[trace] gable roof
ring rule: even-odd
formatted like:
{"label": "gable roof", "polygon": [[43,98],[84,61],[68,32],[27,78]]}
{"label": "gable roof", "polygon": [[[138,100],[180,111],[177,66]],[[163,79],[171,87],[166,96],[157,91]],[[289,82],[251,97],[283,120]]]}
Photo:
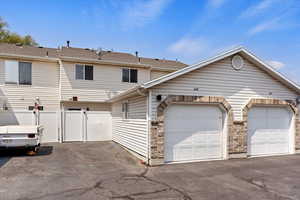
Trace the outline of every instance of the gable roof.
{"label": "gable roof", "polygon": [[142,84],[130,90],[124,92],[114,97],[110,100],[112,102],[125,96],[128,96],[129,94],[134,92],[135,90],[148,89],[155,86],[163,83],[167,81],[175,78],[182,75],[201,68],[218,61],[236,54],[240,54],[252,62],[275,78],[288,87],[294,90],[298,93],[300,94],[300,86],[290,80],[282,74],[269,65],[267,64],[249,51],[243,47],[238,47],[222,53],[218,55],[205,60],[193,65],[191,65],[155,79],[148,82]]}

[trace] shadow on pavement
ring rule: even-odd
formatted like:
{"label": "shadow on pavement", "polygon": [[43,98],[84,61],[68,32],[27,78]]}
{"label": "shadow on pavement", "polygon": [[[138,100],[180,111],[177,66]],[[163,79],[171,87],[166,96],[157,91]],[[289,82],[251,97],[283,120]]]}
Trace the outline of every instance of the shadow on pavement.
{"label": "shadow on pavement", "polygon": [[[11,158],[16,157],[23,157],[28,156],[26,157],[30,157],[32,156],[28,155],[26,150],[24,149],[4,149],[0,150],[0,168],[8,162]],[[31,157],[40,156],[44,156],[52,154],[53,150],[53,147],[51,146],[41,146],[37,154],[36,154]]]}

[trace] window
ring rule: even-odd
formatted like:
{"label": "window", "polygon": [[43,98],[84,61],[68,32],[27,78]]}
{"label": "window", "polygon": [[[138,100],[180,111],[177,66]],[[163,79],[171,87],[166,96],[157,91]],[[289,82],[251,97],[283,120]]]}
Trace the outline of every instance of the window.
{"label": "window", "polygon": [[5,83],[16,84],[27,85],[31,85],[32,83],[32,63],[27,62],[9,61],[5,61]]}
{"label": "window", "polygon": [[75,69],[76,72],[75,77],[78,80],[93,80],[93,66],[90,65],[86,65],[76,64]]}
{"label": "window", "polygon": [[31,78],[32,70],[31,63],[25,62],[19,62],[19,84],[27,85],[31,85]]}
{"label": "window", "polygon": [[93,80],[93,66],[90,66],[86,65],[85,68],[85,80]]}
{"label": "window", "polygon": [[138,71],[137,69],[133,69],[123,68],[122,71],[122,82],[137,83],[138,81]]}
{"label": "window", "polygon": [[122,108],[123,118],[126,119],[128,118],[128,102],[124,102],[126,103],[122,103]]}

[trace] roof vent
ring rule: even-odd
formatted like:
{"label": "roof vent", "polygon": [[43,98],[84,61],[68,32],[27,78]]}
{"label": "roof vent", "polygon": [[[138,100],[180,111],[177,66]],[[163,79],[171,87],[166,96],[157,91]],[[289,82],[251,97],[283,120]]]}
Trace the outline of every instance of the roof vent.
{"label": "roof vent", "polygon": [[235,55],[232,59],[232,67],[237,70],[238,70],[242,69],[244,65],[244,61],[242,57],[238,55]]}

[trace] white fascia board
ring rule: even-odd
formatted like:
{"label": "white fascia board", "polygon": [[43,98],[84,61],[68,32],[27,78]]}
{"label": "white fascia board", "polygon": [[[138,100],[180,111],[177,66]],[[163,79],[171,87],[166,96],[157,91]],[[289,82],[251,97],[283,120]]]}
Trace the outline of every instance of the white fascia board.
{"label": "white fascia board", "polygon": [[150,81],[141,85],[141,87],[147,89],[177,77],[181,75],[185,74],[194,70],[199,69],[213,63],[233,55],[237,53],[242,53],[247,56],[251,60],[255,62],[259,65],[265,70],[274,75],[282,82],[296,90],[299,94],[300,92],[300,86],[295,83],[273,68],[264,62],[256,56],[249,51],[247,50],[243,47],[240,47],[233,49],[208,59],[196,64],[186,67],[174,72],[158,78]]}
{"label": "white fascia board", "polygon": [[136,87],[126,91],[116,96],[109,100],[109,102],[112,102],[118,100],[116,99],[121,99],[129,95],[139,89],[148,89],[152,87],[182,75],[197,69],[199,69],[208,65],[212,63],[216,62],[225,58],[233,55],[237,53],[241,53],[257,64],[263,69],[277,78],[282,82],[291,87],[295,90],[300,94],[300,86],[299,86],[295,83],[287,78],[283,75],[267,64],[260,59],[249,51],[247,50],[243,47],[238,47],[220,54],[214,57],[208,59],[196,64],[183,68],[179,70],[150,81],[140,85]]}
{"label": "white fascia board", "polygon": [[27,59],[32,60],[43,61],[58,62],[59,60],[58,58],[54,58],[45,56],[46,57],[36,56],[31,56],[18,54],[14,54],[0,53],[0,58],[18,59]]}
{"label": "white fascia board", "polygon": [[113,97],[106,101],[108,103],[112,103],[119,100],[129,97],[134,96],[132,95],[138,94],[138,90],[142,88],[141,87],[139,84],[138,86],[134,87],[119,94]]}
{"label": "white fascia board", "polygon": [[119,66],[128,66],[144,68],[150,68],[153,66],[146,64],[134,63],[122,62],[110,60],[102,60],[94,59],[80,58],[68,57],[64,56],[60,56],[60,58],[62,61],[75,62],[79,62],[84,63],[84,62],[88,63],[99,64],[118,65]]}
{"label": "white fascia board", "polygon": [[296,91],[300,93],[300,86],[291,80],[275,69],[265,62],[263,61],[259,58],[249,51],[245,49],[242,49],[242,52],[246,54],[247,57],[248,55],[250,59],[254,61],[258,64],[262,66],[263,68],[264,69],[274,75],[279,79],[289,86],[295,89]]}

